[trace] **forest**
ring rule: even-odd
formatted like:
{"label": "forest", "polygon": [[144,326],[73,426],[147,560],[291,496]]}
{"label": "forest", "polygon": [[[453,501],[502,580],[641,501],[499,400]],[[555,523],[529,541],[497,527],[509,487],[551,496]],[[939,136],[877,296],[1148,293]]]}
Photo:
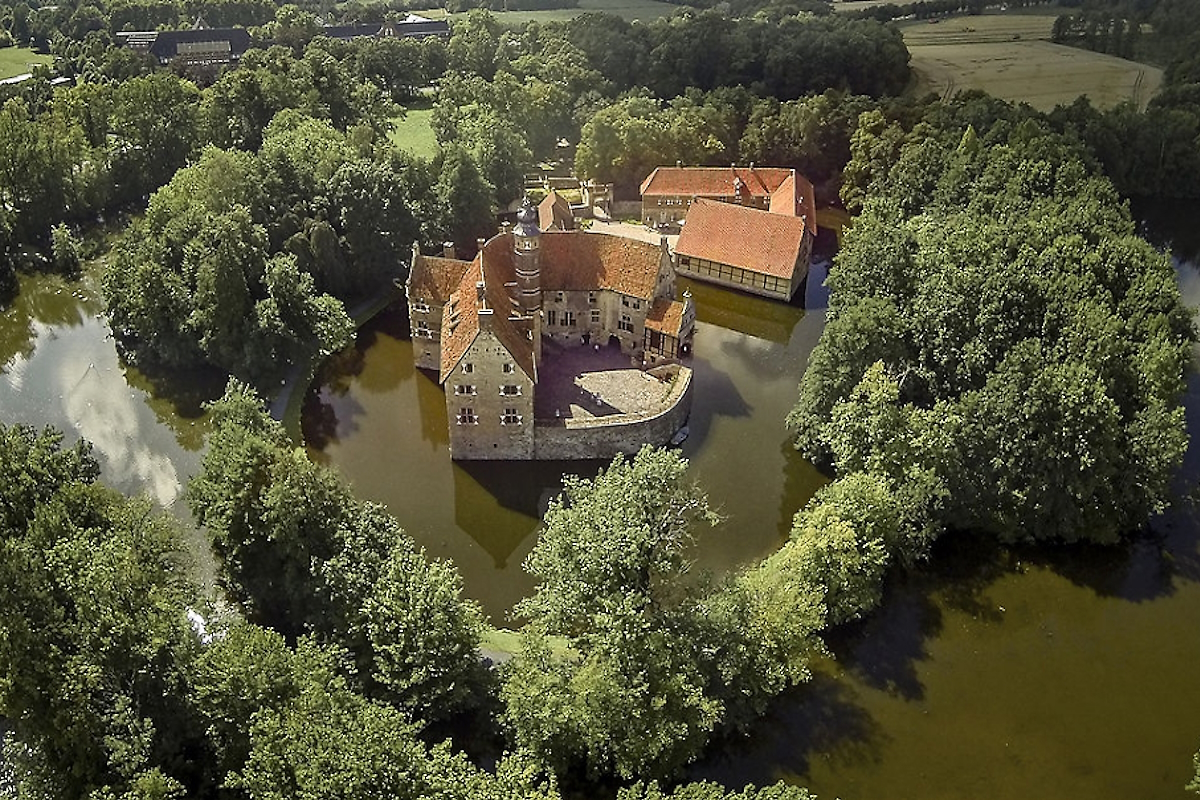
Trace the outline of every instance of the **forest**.
{"label": "forest", "polygon": [[[969,92],[948,100],[907,97],[907,52],[897,31],[877,21],[770,8],[732,20],[713,8],[637,25],[601,13],[509,29],[479,10],[456,22],[450,40],[337,42],[315,35],[312,9],[233,2],[202,7],[225,24],[262,25],[271,41],[215,77],[157,68],[112,45],[120,19],[169,25],[199,9],[173,2],[7,8],[2,24],[16,42],[50,47],[75,84],[52,88],[45,75],[7,88],[0,112],[0,278],[11,299],[17,270],[73,271],[95,254],[98,219],[118,220],[103,283],[113,335],[128,361],[170,370],[214,368],[233,377],[213,405],[208,450],[186,500],[220,562],[219,598],[190,583],[175,520],[104,485],[88,444],[12,423],[0,426],[0,710],[7,722],[0,796],[15,798],[555,798],[601,794],[625,800],[804,800],[807,790],[781,784],[756,789],[681,782],[686,767],[721,740],[749,729],[783,690],[807,682],[829,632],[879,606],[888,572],[918,566],[941,537],[1117,542],[1170,502],[1170,483],[1188,445],[1179,398],[1196,333],[1168,260],[1136,235],[1127,196],[1194,197],[1200,189],[1200,78],[1187,45],[1200,27],[1178,2],[1136,3],[1148,19],[1183,19],[1158,35],[1170,61],[1166,88],[1146,109],[1097,110],[1084,100],[1046,115]],[[495,227],[493,211],[519,195],[524,167],[557,154],[561,140],[576,145],[576,172],[628,191],[656,164],[754,162],[797,167],[856,218],[829,275],[829,318],[786,423],[800,451],[835,477],[795,518],[789,540],[761,563],[702,581],[690,572],[693,540],[719,518],[677,452],[646,449],[587,478],[567,477],[525,565],[537,588],[518,605],[520,648],[502,665],[478,657],[487,624],[452,564],[421,551],[383,507],[359,500],[334,471],[314,463],[264,410],[264,393],[292,363],[337,352],[354,338],[353,309],[400,277],[413,241],[431,252],[450,240],[464,256]],[[431,85],[439,155],[427,161],[392,148],[390,122]],[[1099,1],[1078,13],[1134,13]]]}

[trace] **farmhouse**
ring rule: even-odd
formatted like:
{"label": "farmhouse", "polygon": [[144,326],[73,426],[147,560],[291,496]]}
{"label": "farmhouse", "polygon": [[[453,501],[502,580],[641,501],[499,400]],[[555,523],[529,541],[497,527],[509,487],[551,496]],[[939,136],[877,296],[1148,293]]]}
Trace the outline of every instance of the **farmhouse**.
{"label": "farmhouse", "polygon": [[790,300],[805,281],[817,228],[814,196],[812,184],[792,169],[757,168],[752,164],[747,167],[658,167],[642,183],[643,217],[647,224],[669,224],[682,221],[682,228],[675,250],[677,270],[687,276],[778,299]]}
{"label": "farmhouse", "polygon": [[163,65],[173,62],[194,66],[227,64],[236,62],[251,46],[251,37],[245,28],[209,28],[199,19],[195,28],[186,30],[119,32],[116,38],[132,49],[151,54]]}
{"label": "farmhouse", "polygon": [[[677,361],[691,352],[696,310],[689,296],[675,300],[675,271],[664,239],[659,245],[577,231],[539,230],[537,210],[526,201],[513,228],[482,242],[474,261],[425,256],[415,249],[406,288],[416,366],[436,371],[446,396],[451,456],[456,459],[606,458],[621,452],[634,452],[644,443],[665,443],[683,424],[690,406],[691,371]],[[590,384],[574,366],[592,355],[607,362],[603,384]],[[624,360],[623,369],[613,369],[613,358]],[[564,372],[559,361],[573,365]]]}
{"label": "farmhouse", "polygon": [[425,17],[410,13],[402,20],[368,24],[332,25],[323,26],[322,32],[326,37],[347,41],[359,38],[414,38],[418,39],[430,37],[450,38],[449,24],[444,20],[431,20]]}

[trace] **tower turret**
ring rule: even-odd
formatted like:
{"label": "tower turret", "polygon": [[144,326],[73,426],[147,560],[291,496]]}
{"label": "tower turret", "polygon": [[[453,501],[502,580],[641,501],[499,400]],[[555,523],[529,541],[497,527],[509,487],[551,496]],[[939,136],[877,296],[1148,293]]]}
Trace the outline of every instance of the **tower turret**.
{"label": "tower turret", "polygon": [[517,214],[517,223],[513,228],[514,263],[517,282],[518,302],[523,314],[530,315],[541,309],[542,295],[540,281],[540,234],[537,211],[527,196]]}

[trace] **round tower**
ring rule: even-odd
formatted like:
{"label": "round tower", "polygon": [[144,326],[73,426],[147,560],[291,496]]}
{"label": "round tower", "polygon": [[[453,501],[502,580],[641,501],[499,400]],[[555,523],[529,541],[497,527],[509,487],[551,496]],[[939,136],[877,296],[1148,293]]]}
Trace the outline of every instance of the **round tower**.
{"label": "round tower", "polygon": [[514,261],[518,292],[518,303],[523,313],[528,315],[541,309],[542,295],[540,281],[540,234],[537,211],[526,197],[517,215],[517,223],[513,228]]}

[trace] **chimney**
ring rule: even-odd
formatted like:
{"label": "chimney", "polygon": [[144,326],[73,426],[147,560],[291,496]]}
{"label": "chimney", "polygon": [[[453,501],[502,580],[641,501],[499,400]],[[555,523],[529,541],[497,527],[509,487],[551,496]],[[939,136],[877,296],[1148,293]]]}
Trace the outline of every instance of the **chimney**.
{"label": "chimney", "polygon": [[749,163],[749,171],[753,171],[755,167],[755,162],[751,161]]}
{"label": "chimney", "polygon": [[478,250],[482,252],[487,241],[483,238],[477,238],[476,242]]}
{"label": "chimney", "polygon": [[485,285],[483,281],[480,281],[475,284],[477,300],[481,308],[486,307],[485,289]]}
{"label": "chimney", "polygon": [[676,165],[677,168],[681,168],[683,167],[682,160],[677,160]]}
{"label": "chimney", "polygon": [[453,259],[457,257],[454,244],[453,242],[443,242],[443,257]]}

